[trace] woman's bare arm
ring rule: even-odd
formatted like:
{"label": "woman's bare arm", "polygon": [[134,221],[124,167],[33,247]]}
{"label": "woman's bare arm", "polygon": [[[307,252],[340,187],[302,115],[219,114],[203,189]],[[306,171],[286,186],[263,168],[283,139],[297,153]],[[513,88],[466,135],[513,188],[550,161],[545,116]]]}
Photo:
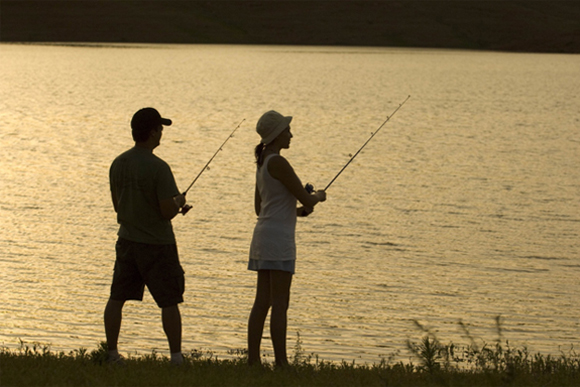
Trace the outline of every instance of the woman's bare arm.
{"label": "woman's bare arm", "polygon": [[268,171],[270,175],[280,181],[292,194],[301,203],[306,207],[312,208],[319,202],[326,200],[326,195],[324,191],[317,191],[313,194],[308,193],[302,184],[300,180],[287,160],[281,156],[271,158],[268,164]]}

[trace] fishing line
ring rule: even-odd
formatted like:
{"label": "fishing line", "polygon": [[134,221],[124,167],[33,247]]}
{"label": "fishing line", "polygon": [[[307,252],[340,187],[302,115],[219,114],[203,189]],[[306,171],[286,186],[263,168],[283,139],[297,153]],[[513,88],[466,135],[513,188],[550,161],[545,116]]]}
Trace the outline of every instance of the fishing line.
{"label": "fishing line", "polygon": [[[393,112],[390,116],[387,116],[387,118],[362,146],[350,159],[332,180],[328,184],[324,189],[326,191],[332,184],[341,174],[354,159],[372,139],[382,128],[393,116],[407,101],[411,96],[409,95]],[[306,190],[313,193],[314,189],[311,184],[306,184]]]}
{"label": "fishing line", "polygon": [[[194,179],[187,189],[183,192],[184,197],[187,193],[202,174],[208,167],[209,165],[223,147],[227,142],[233,136],[236,131],[241,125],[245,120],[245,117],[236,127],[230,134],[213,155],[205,165]],[[184,216],[190,209],[192,207],[187,205],[182,208],[181,212]]]}

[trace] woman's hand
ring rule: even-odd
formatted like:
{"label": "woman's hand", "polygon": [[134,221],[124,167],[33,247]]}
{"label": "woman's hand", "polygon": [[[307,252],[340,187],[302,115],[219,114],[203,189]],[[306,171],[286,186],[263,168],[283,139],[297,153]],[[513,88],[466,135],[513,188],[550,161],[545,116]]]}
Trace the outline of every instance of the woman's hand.
{"label": "woman's hand", "polygon": [[305,217],[309,215],[313,212],[314,209],[311,207],[302,206],[297,208],[297,215],[301,217]]}
{"label": "woman's hand", "polygon": [[313,194],[317,197],[320,202],[324,202],[326,199],[326,192],[323,190],[318,190]]}

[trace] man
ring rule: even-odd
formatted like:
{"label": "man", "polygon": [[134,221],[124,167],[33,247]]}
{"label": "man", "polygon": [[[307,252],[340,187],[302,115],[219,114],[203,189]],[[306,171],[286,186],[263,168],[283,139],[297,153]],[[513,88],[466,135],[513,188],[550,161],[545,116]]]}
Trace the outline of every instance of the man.
{"label": "man", "polygon": [[117,220],[120,225],[116,247],[116,259],[110,296],[104,312],[104,321],[110,362],[121,362],[117,346],[122,317],[122,310],[126,300],[142,300],[145,284],[162,312],[162,324],[169,343],[171,360],[175,364],[180,364],[184,361],[181,353],[181,339],[182,335],[181,318],[178,304],[183,302],[184,282],[184,273],[179,261],[174,233],[172,228],[171,219],[181,211],[185,213],[190,207],[186,205],[185,195],[179,193],[173,174],[168,164],[152,153],[160,143],[163,127],[171,125],[171,120],[161,117],[158,111],[152,108],[145,108],[136,112],[131,120],[132,135],[136,146],[116,157],[111,166],[109,174],[113,206],[117,214]]}

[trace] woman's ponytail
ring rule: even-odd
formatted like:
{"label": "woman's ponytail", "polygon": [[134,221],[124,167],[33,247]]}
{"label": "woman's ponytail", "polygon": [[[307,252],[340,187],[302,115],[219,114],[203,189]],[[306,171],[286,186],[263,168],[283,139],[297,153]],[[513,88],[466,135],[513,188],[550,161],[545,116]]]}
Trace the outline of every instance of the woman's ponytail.
{"label": "woman's ponytail", "polygon": [[260,167],[262,166],[264,160],[263,159],[263,152],[265,148],[265,143],[264,145],[261,141],[255,148],[255,156],[257,165]]}

